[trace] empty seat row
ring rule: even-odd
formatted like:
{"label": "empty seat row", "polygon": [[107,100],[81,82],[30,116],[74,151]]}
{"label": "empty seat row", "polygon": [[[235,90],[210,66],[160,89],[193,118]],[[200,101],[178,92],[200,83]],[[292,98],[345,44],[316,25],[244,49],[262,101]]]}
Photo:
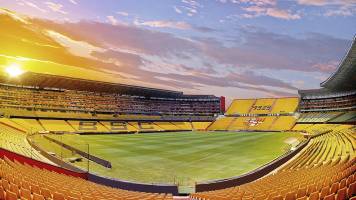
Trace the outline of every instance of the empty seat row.
{"label": "empty seat row", "polygon": [[169,200],[173,198],[171,194],[148,193],[131,191],[112,188],[94,183],[83,179],[56,173],[25,164],[22,164],[16,161],[12,161],[6,158],[0,160],[0,178],[1,183],[0,188],[0,199],[12,200],[16,200],[20,199],[25,200],[94,200],[103,200],[126,199],[135,200]]}

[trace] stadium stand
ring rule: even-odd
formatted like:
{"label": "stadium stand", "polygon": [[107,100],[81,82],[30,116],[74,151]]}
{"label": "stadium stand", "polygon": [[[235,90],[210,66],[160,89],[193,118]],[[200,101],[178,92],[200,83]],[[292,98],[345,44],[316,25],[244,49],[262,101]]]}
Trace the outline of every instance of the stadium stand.
{"label": "stadium stand", "polygon": [[82,179],[64,175],[37,168],[27,165],[20,164],[19,162],[9,160],[6,158],[0,160],[0,175],[1,179],[0,194],[0,199],[14,200],[18,199],[35,200],[43,200],[47,199],[60,200],[76,200],[83,199],[87,200],[96,199],[125,199],[138,200],[147,199],[168,200],[173,199],[172,195],[166,194],[136,192],[112,188],[93,183]]}
{"label": "stadium stand", "polygon": [[[54,111],[46,110],[27,110],[27,108],[15,107],[0,107],[1,112],[7,117],[13,117],[26,118],[31,117],[42,118],[67,119],[93,119],[96,117],[93,117],[91,113],[85,112],[61,110],[52,110]],[[111,115],[107,115],[107,119],[112,118],[114,117]]]}
{"label": "stadium stand", "polygon": [[275,200],[280,199],[323,199],[329,196],[333,199],[345,199],[350,198],[356,194],[356,181],[355,176],[356,166],[355,150],[355,143],[352,143],[350,139],[355,139],[350,131],[354,131],[355,127],[347,126],[349,128],[320,135],[311,140],[307,148],[298,155],[297,158],[288,163],[276,172],[256,181],[239,186],[225,189],[198,193],[190,195],[192,199],[200,200],[219,199],[271,199]]}
{"label": "stadium stand", "polygon": [[272,124],[274,123],[277,118],[278,117],[252,117],[254,118],[250,118],[245,122],[246,126],[247,124],[248,130],[273,130],[272,128]]}
{"label": "stadium stand", "polygon": [[159,115],[167,114],[172,115],[214,116],[216,114],[220,113],[220,98],[214,96],[200,95],[181,95],[175,98],[130,96],[112,93],[105,93],[58,89],[41,89],[30,87],[24,87],[13,85],[0,85],[0,106],[1,110],[5,115],[18,116],[56,117],[55,118],[63,117],[67,118],[69,112],[71,113],[76,112],[80,113],[78,117],[83,117],[88,118],[88,113],[91,113],[95,118],[100,119],[113,118],[114,113],[120,119],[132,119],[136,120],[145,119],[160,119]]}
{"label": "stadium stand", "polygon": [[309,126],[305,127],[303,130],[303,131],[308,133],[312,135],[318,134],[332,130],[332,129],[337,127],[338,126],[340,125],[328,124],[309,124]]}
{"label": "stadium stand", "polygon": [[26,133],[9,125],[2,122],[1,124],[0,122],[0,147],[27,157],[46,162],[51,163],[47,159],[42,156],[39,152],[32,148],[26,140]]}
{"label": "stadium stand", "polygon": [[299,120],[298,118],[298,122],[326,122],[342,114],[342,112],[309,112],[307,113],[303,113],[301,114]]}
{"label": "stadium stand", "polygon": [[294,125],[297,118],[295,116],[295,112],[298,106],[299,99],[296,97],[290,97],[286,98],[273,98],[251,99],[235,99],[227,111],[224,117],[220,117],[215,120],[207,129],[213,131],[221,130],[238,131],[243,130],[270,131],[280,131],[291,130]]}
{"label": "stadium stand", "polygon": [[173,124],[180,128],[180,130],[192,130],[192,124],[189,122],[172,122]]}
{"label": "stadium stand", "polygon": [[[129,132],[135,132],[158,131],[189,131],[193,130],[191,122],[164,122],[160,121],[156,122],[126,121],[93,121],[95,120],[86,121],[50,119],[42,119],[38,120],[34,119],[26,119],[14,118],[10,119],[6,118],[2,118],[2,122],[3,121],[8,124],[11,124],[26,132],[39,132],[43,131],[60,132],[75,132],[79,133],[84,132],[94,132],[101,133],[122,132],[122,133]],[[208,125],[210,125],[210,122],[193,122],[199,130],[205,130]]]}
{"label": "stadium stand", "polygon": [[304,131],[309,127],[313,126],[313,124],[295,124],[295,125],[292,130],[297,131]]}
{"label": "stadium stand", "polygon": [[299,99],[296,97],[287,97],[285,98],[278,98],[274,99],[270,98],[252,99],[234,99],[230,106],[226,112],[225,114],[226,116],[237,115],[261,114],[280,113],[278,114],[294,113],[298,107],[299,103]]}
{"label": "stadium stand", "polygon": [[271,112],[272,113],[278,113],[282,114],[287,113],[293,113],[297,110],[299,103],[299,99],[296,97],[291,97],[287,98],[279,98],[277,99],[273,108]]}
{"label": "stadium stand", "polygon": [[[232,130],[230,131],[237,130],[247,130],[248,126],[247,127],[246,121],[250,118],[248,117],[236,117],[238,118],[233,118],[233,120],[230,124],[225,130]],[[215,121],[214,123],[216,123]]]}
{"label": "stadium stand", "polygon": [[27,128],[30,132],[34,132],[45,131],[45,130],[41,124],[40,124],[38,120],[34,119],[25,119],[15,118],[11,118],[11,122],[12,120],[13,122],[18,124],[19,125]]}
{"label": "stadium stand", "polygon": [[[191,122],[164,122],[160,121],[156,122],[146,122],[136,121],[132,122],[122,121],[86,121],[68,120],[50,119],[52,120],[44,119],[37,120],[35,119],[26,119],[14,118],[10,119],[6,118],[1,119],[8,124],[12,124],[20,129],[24,130],[25,132],[29,131],[36,132],[46,131],[57,132],[96,132],[100,133],[121,132],[134,132],[157,131],[192,131],[192,126]],[[211,122],[193,122],[197,127],[197,129],[204,130]]]}
{"label": "stadium stand", "polygon": [[181,129],[174,124],[170,122],[155,122],[155,124],[163,130],[166,131],[177,131]]}
{"label": "stadium stand", "polygon": [[224,117],[222,118],[221,118],[217,120],[208,127],[208,130],[217,131],[222,130],[226,130],[228,129],[235,118],[231,117]]}
{"label": "stadium stand", "polygon": [[322,90],[305,90],[299,91],[302,97],[302,100],[300,105],[300,109],[302,112],[309,111],[334,111],[347,110],[351,110],[356,108],[356,91],[340,92],[331,91],[324,89],[320,89]]}
{"label": "stadium stand", "polygon": [[[329,88],[323,88],[319,90],[305,90],[299,91],[301,98],[301,103],[300,108],[302,112],[300,119],[299,118],[298,123],[309,123],[313,122],[318,123],[341,123],[356,122],[356,104],[355,97],[356,93],[354,89],[347,91],[346,92],[344,88],[342,92],[332,90]],[[335,82],[335,85],[339,85],[346,84],[341,81],[341,83]]]}
{"label": "stadium stand", "polygon": [[341,115],[338,116],[333,119],[330,120],[330,122],[349,122],[356,121],[355,116],[356,118],[356,111],[348,111],[350,112],[345,112]]}
{"label": "stadium stand", "polygon": [[108,129],[100,123],[97,121],[76,121],[68,120],[69,125],[75,129],[76,131],[81,132],[109,132],[109,129]]}
{"label": "stadium stand", "polygon": [[279,116],[273,123],[270,129],[275,130],[281,130],[279,131],[287,130],[291,130],[294,126],[296,122],[297,118],[294,116]]}
{"label": "stadium stand", "polygon": [[67,121],[63,120],[39,120],[40,124],[42,124],[42,125],[46,131],[57,131],[70,132],[74,132],[75,130]]}
{"label": "stadium stand", "polygon": [[8,118],[0,118],[0,123],[2,123],[2,124],[10,126],[10,127],[14,127],[14,128],[19,130],[25,133],[29,131],[26,126],[23,126],[17,123],[13,120]]}
{"label": "stadium stand", "polygon": [[[80,112],[62,111],[42,111],[36,110],[33,116],[40,118],[52,118],[57,119],[55,118],[64,119],[70,118],[77,119],[89,119],[94,118],[90,113],[84,112]],[[106,118],[109,118],[109,114],[108,117]]]}
{"label": "stadium stand", "polygon": [[239,115],[248,114],[252,106],[255,102],[257,100],[253,99],[235,99],[231,104],[227,111],[226,111],[225,115],[233,115],[237,114]]}
{"label": "stadium stand", "polygon": [[277,99],[267,98],[260,98],[262,99],[257,99],[255,103],[253,105],[250,110],[250,114],[267,114],[271,113],[273,107],[276,100]]}
{"label": "stadium stand", "polygon": [[192,122],[192,126],[193,130],[206,130],[211,123],[212,122]]}
{"label": "stadium stand", "polygon": [[128,123],[127,122],[107,121],[100,121],[101,124],[106,127],[109,132],[137,132],[138,130],[134,127]]}
{"label": "stadium stand", "polygon": [[[161,119],[161,116],[149,115],[138,115],[130,114],[132,115],[128,114],[123,114],[119,115],[116,115],[114,119],[123,120],[157,120]],[[108,115],[104,115],[103,118],[107,118],[106,116]]]}
{"label": "stadium stand", "polygon": [[163,131],[163,129],[152,122],[129,122],[129,124],[136,128],[139,131],[144,132],[151,131],[149,132],[154,131]]}

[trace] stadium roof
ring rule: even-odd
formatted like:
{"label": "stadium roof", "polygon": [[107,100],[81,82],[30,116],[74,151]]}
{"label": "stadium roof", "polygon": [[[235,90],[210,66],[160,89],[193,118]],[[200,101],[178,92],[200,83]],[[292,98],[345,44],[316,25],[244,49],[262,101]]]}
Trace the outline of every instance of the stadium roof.
{"label": "stadium roof", "polygon": [[161,97],[183,97],[183,92],[152,88],[129,85],[99,81],[90,80],[66,77],[55,75],[43,74],[31,72],[27,72],[17,79],[11,78],[3,74],[0,74],[0,82],[6,84],[28,86],[43,88],[53,88],[73,90],[78,90],[98,92],[103,92],[124,94],[138,96]]}
{"label": "stadium roof", "polygon": [[330,90],[352,90],[356,89],[356,35],[353,40],[352,44],[348,52],[343,59],[339,65],[337,70],[326,80],[320,84],[321,87],[326,88]]}

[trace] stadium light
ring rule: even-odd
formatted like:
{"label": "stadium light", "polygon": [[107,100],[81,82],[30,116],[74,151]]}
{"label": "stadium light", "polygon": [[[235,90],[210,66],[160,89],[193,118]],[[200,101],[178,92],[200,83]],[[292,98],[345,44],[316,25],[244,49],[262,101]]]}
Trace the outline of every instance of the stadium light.
{"label": "stadium light", "polygon": [[24,73],[24,71],[22,70],[20,65],[16,63],[14,63],[12,64],[7,67],[6,68],[5,70],[7,74],[11,77],[17,77]]}

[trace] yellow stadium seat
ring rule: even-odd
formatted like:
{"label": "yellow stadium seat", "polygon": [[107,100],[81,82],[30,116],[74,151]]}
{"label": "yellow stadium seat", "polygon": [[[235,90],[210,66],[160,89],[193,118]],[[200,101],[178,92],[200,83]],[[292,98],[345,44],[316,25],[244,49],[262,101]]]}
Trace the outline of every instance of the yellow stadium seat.
{"label": "yellow stadium seat", "polygon": [[[13,182],[14,176],[19,177],[23,180],[31,180],[31,185],[32,195],[30,190],[22,188],[20,190],[18,186],[12,187],[15,192],[10,191],[10,189],[5,190],[1,185],[0,188],[0,199],[8,200],[16,200],[20,199],[25,200],[43,200],[47,199],[58,200],[77,200],[82,199],[82,200],[105,199],[123,199],[140,200],[142,199],[173,200],[172,195],[168,194],[151,193],[143,192],[138,192],[112,188],[79,178],[69,176],[27,165],[21,164],[19,162],[10,160],[5,157],[4,160],[0,158],[0,173],[2,174],[1,181],[4,182]],[[47,196],[44,191],[48,192]],[[50,191],[53,195],[49,194]],[[50,190],[45,188],[51,188]],[[16,191],[20,191],[17,194]],[[11,183],[12,185],[16,184]]]}
{"label": "yellow stadium seat", "polygon": [[9,191],[6,191],[6,200],[17,200],[18,199],[17,195],[13,192]]}
{"label": "yellow stadium seat", "polygon": [[180,130],[192,130],[192,126],[190,122],[171,122],[178,127],[179,127]]}
{"label": "yellow stadium seat", "polygon": [[249,130],[265,130],[263,131],[273,130],[271,126],[277,118],[278,117],[252,117],[247,120],[248,131]]}
{"label": "yellow stadium seat", "polygon": [[235,130],[247,130],[248,128],[247,124],[248,126],[247,120],[248,122],[249,117],[236,117],[238,118],[234,118],[234,119],[228,128],[228,130],[234,131]]}
{"label": "yellow stadium seat", "polygon": [[284,130],[291,130],[295,124],[296,120],[297,120],[296,117],[292,116],[280,116],[275,120],[270,129],[271,130],[281,131]]}
{"label": "yellow stadium seat", "polygon": [[59,131],[74,132],[75,130],[71,125],[64,120],[39,120],[43,127],[48,131]]}
{"label": "yellow stadium seat", "polygon": [[174,124],[170,122],[154,122],[155,124],[163,130],[168,131],[174,131],[179,130],[181,129]]}
{"label": "yellow stadium seat", "polygon": [[256,100],[254,99],[235,99],[233,101],[228,109],[225,114],[228,115],[240,114],[245,114],[249,113],[250,110],[252,105],[254,104]]}
{"label": "yellow stadium seat", "polygon": [[257,99],[255,103],[252,106],[251,111],[250,109],[250,114],[267,114],[271,113],[273,107],[276,100],[277,99],[269,98],[263,98],[261,99]]}
{"label": "yellow stadium seat", "polygon": [[149,131],[160,131],[164,130],[152,122],[129,122],[129,124],[136,128],[138,130],[142,132]]}
{"label": "yellow stadium seat", "polygon": [[100,121],[100,123],[104,126],[111,132],[137,132],[138,130],[127,122],[121,121]]}
{"label": "yellow stadium seat", "polygon": [[45,131],[45,130],[41,125],[38,120],[34,119],[20,119],[12,118],[14,119],[10,119],[14,122],[25,127],[29,127],[27,128],[34,132],[41,131]]}
{"label": "yellow stadium seat", "polygon": [[288,113],[294,113],[296,110],[299,104],[299,100],[298,97],[291,97],[289,98],[278,98],[275,103],[271,112],[272,113],[281,113],[279,114]]}
{"label": "yellow stadium seat", "polygon": [[107,128],[97,121],[77,121],[69,120],[68,122],[71,126],[75,128],[76,131],[83,132],[109,132],[109,130]]}
{"label": "yellow stadium seat", "polygon": [[206,130],[211,123],[212,122],[192,122],[192,125],[193,129],[198,130]]}
{"label": "yellow stadium seat", "polygon": [[224,117],[219,119],[218,119],[211,124],[208,128],[208,130],[227,130],[230,125],[235,118],[233,117]]}

